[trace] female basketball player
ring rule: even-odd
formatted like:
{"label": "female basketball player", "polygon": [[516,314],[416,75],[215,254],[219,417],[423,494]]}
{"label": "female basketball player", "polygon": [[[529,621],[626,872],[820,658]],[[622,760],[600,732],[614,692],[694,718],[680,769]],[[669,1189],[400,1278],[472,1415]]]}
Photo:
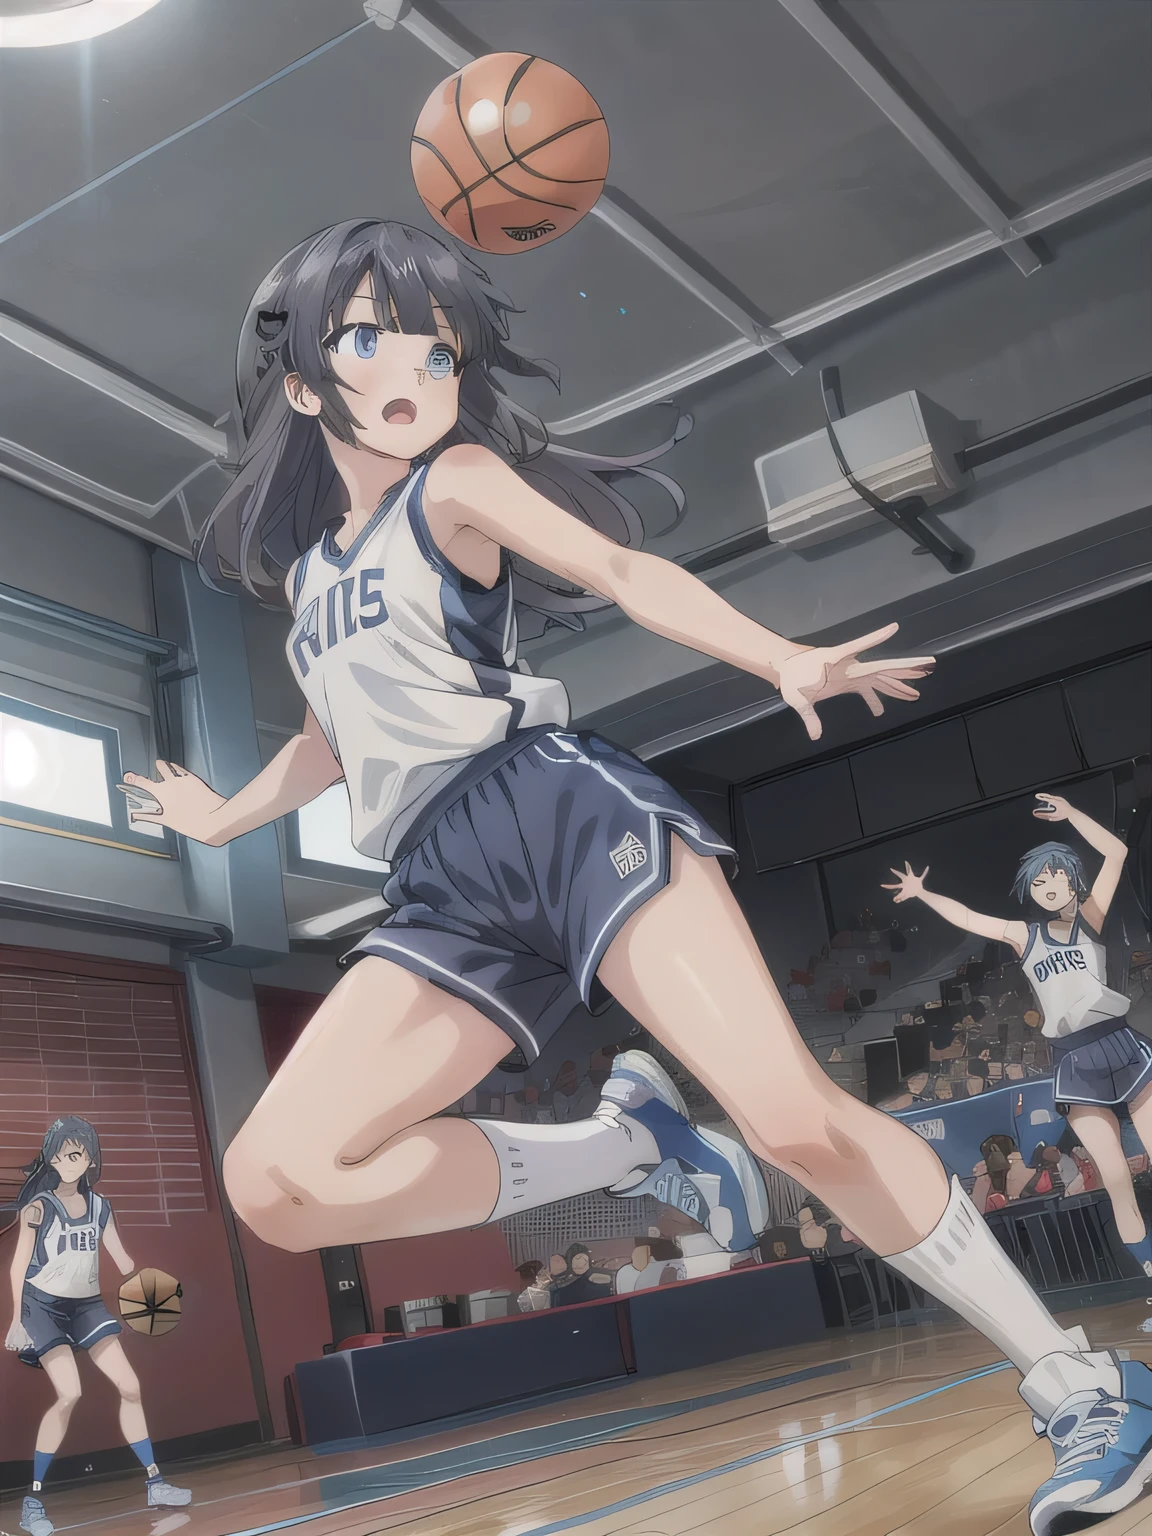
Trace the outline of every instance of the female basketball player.
{"label": "female basketball player", "polygon": [[958,928],[1013,946],[1042,1013],[1042,1033],[1050,1040],[1055,1066],[1054,1093],[1056,1105],[1095,1164],[1112,1203],[1121,1240],[1152,1279],[1152,1239],[1139,1210],[1115,1110],[1125,1104],[1145,1147],[1152,1150],[1152,1045],[1124,1023],[1130,999],[1106,987],[1105,952],[1099,937],[1128,855],[1125,843],[1060,797],[1046,792],[1033,815],[1048,822],[1066,820],[1105,860],[1089,891],[1080,855],[1064,843],[1048,842],[1027,852],[1020,864],[1013,892],[1022,904],[1029,901],[1041,910],[1036,922],[1003,920],[974,913],[956,901],[924,890],[924,875],[896,871],[895,902],[916,897]]}
{"label": "female basketball player", "polygon": [[208,578],[274,601],[284,589],[294,617],[287,653],[308,704],[303,730],[251,783],[227,800],[185,770],[158,763],[159,781],[131,777],[159,803],[139,816],[216,846],[293,810],[344,778],[357,847],[390,863],[389,917],[346,958],[356,961],[319,1010],[224,1157],[225,1184],[240,1215],[264,1240],[294,1250],[460,1228],[596,1189],[656,1196],[697,1219],[727,1248],[749,1248],[769,1219],[763,1181],[744,1147],[691,1125],[676,1088],[647,1055],[621,1053],[591,1120],[547,1127],[441,1115],[517,1047],[531,1060],[578,1003],[604,988],[693,1071],[726,1109],[756,1153],[797,1178],[891,1264],[974,1322],[1027,1374],[1021,1390],[1063,1458],[1110,1439],[1088,1478],[1059,1476],[1036,1497],[1035,1530],[1047,1533],[1056,1514],[1138,1496],[1152,1439],[1152,1372],[1099,1353],[1055,1325],[924,1141],[835,1087],[801,1041],[716,860],[730,850],[678,795],[631,755],[569,729],[563,686],[532,675],[516,655],[516,603],[554,617],[613,602],[638,624],[772,682],[818,738],[817,701],[856,692],[878,716],[885,697],[912,699],[931,659],[861,662],[859,653],[892,636],[896,625],[831,649],[792,644],[748,619],[681,567],[637,550],[641,520],[619,489],[654,456],[611,461],[548,446],[542,423],[506,396],[493,374],[544,375],[509,345],[504,301],[471,260],[412,228],[364,220],[331,227],[291,251],[258,289],[243,325],[237,369],[245,442],[235,483],[216,510],[199,555]]}
{"label": "female basketball player", "polygon": [[100,1177],[100,1147],[96,1131],[86,1120],[70,1116],[52,1123],[18,1198],[19,1234],[11,1268],[14,1316],[5,1345],[27,1363],[44,1368],[57,1397],[42,1419],[35,1443],[33,1483],[22,1505],[21,1529],[33,1536],[51,1536],[54,1528],[39,1497],[47,1470],[64,1437],[82,1390],[74,1352],[84,1350],[120,1393],[120,1430],[146,1470],[149,1507],[173,1507],[189,1504],[191,1492],[166,1483],[156,1466],[142,1407],[139,1382],[117,1338],[122,1329],[101,1300],[99,1282],[99,1248],[102,1241],[123,1276],[131,1275],[134,1267],[121,1242],[109,1204],[93,1187]]}

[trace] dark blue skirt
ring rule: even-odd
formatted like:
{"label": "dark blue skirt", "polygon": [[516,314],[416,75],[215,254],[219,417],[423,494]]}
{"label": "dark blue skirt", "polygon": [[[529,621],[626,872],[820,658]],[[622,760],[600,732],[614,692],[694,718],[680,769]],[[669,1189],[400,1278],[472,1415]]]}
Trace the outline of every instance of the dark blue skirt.
{"label": "dark blue skirt", "polygon": [[1051,1042],[1054,1066],[1054,1097],[1058,1109],[1075,1104],[1116,1107],[1128,1103],[1152,1082],[1152,1043],[1135,1032],[1121,1020],[1107,1021]]}

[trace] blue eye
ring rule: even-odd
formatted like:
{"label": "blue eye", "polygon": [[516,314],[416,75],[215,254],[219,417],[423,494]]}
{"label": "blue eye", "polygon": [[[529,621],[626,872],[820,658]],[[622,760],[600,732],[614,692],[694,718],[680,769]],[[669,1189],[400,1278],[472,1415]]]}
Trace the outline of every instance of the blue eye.
{"label": "blue eye", "polygon": [[445,345],[440,344],[431,348],[426,361],[426,370],[433,379],[444,379],[455,371],[457,359],[451,349]]}
{"label": "blue eye", "polygon": [[358,325],[343,332],[338,338],[331,350],[338,355],[354,355],[364,359],[373,357],[377,348],[378,328],[366,325]]}

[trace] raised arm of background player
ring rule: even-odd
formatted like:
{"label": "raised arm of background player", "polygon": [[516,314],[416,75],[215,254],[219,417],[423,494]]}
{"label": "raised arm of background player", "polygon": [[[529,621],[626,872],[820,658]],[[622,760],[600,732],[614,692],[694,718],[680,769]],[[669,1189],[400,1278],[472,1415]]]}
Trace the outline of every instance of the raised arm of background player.
{"label": "raised arm of background player", "polygon": [[[1099,933],[1119,882],[1127,852],[1124,842],[1058,796],[1046,791],[1035,797],[1043,803],[1032,811],[1036,818],[1048,821],[1066,820],[1097,851],[1104,855],[1105,862],[1080,910],[1089,926]],[[1021,921],[1006,920],[974,912],[959,902],[926,890],[924,884],[929,868],[916,876],[907,860],[904,871],[890,870],[897,878],[897,884],[884,884],[883,889],[894,891],[896,905],[915,897],[954,926],[987,939],[1010,944],[1022,956],[1028,940],[1028,923]]]}
{"label": "raised arm of background player", "polygon": [[[441,452],[428,470],[424,500],[437,542],[449,559],[477,560],[493,545],[514,553],[578,587],[602,595],[644,628],[769,681],[800,716],[812,740],[822,735],[815,703],[845,693],[858,693],[874,716],[882,715],[884,696],[913,701],[920,695],[910,682],[927,676],[935,663],[931,657],[863,661],[859,654],[891,638],[898,628],[895,623],[841,646],[810,647],[787,640],[740,613],[702,581],[674,563],[644,551],[625,547],[593,530],[531,488],[493,452],[475,445],[459,444]],[[341,766],[311,713],[302,731],[240,792],[227,801],[197,777],[166,763],[157,763],[160,780],[126,774],[126,785],[145,789],[162,809],[131,812],[133,822],[158,822],[186,836],[216,846],[301,807],[343,776]]]}

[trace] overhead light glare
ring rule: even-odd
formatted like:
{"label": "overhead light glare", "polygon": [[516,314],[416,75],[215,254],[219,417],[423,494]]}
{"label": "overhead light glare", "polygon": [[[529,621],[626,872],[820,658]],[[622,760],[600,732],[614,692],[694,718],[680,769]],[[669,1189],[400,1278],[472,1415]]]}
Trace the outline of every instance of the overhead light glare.
{"label": "overhead light glare", "polygon": [[157,4],[160,0],[0,0],[0,47],[37,48],[81,41],[102,35],[133,20]]}

